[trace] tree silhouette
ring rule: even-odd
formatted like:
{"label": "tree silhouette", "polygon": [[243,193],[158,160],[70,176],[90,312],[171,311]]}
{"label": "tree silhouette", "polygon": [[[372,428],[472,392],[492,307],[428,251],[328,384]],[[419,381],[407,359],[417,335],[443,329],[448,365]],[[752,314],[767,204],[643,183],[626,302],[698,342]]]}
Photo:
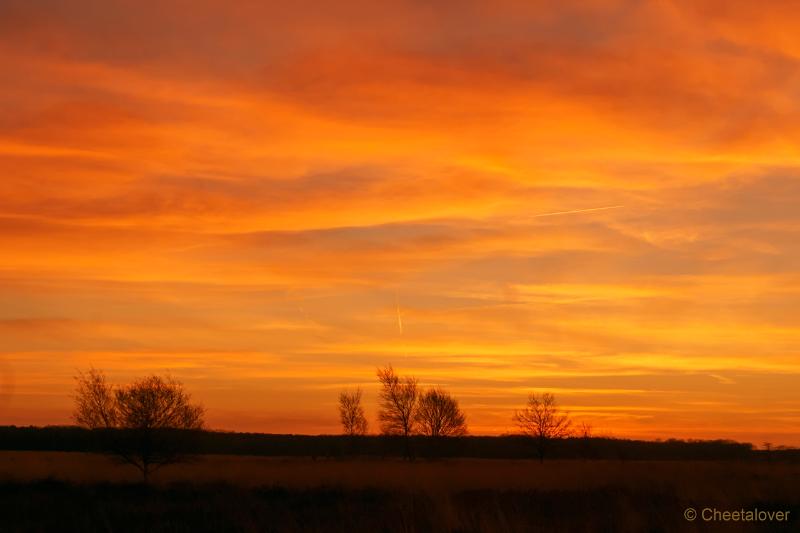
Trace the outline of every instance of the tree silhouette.
{"label": "tree silhouette", "polygon": [[380,401],[379,406],[378,417],[382,433],[386,435],[401,435],[408,438],[415,428],[415,417],[418,400],[418,383],[415,377],[406,377],[402,379],[395,373],[390,364],[384,368],[377,370],[377,376],[382,387],[379,397]]}
{"label": "tree silhouette", "polygon": [[531,393],[525,408],[515,412],[513,419],[523,434],[533,437],[540,460],[543,461],[550,442],[555,439],[565,438],[570,434],[571,422],[567,413],[561,411],[556,403],[555,396],[550,393],[544,393],[540,396],[535,393]]}
{"label": "tree silhouette", "polygon": [[457,400],[445,391],[438,388],[429,390],[420,397],[415,417],[422,433],[431,437],[450,436],[461,436],[467,434],[466,417],[460,408]]}
{"label": "tree silhouette", "polygon": [[73,417],[78,424],[89,429],[117,427],[116,414],[117,413],[113,388],[107,381],[103,373],[91,367],[87,373],[80,372],[75,378],[77,382],[75,398],[75,410]]}
{"label": "tree silhouette", "polygon": [[111,435],[110,450],[122,460],[138,469],[146,482],[152,472],[162,467],[186,459],[181,431],[203,429],[204,407],[192,403],[182,384],[170,377],[150,376],[138,380],[129,385],[116,388],[109,384],[102,372],[92,369],[88,373],[76,376],[75,412],[73,416],[78,424],[91,429],[107,429],[118,430]]}
{"label": "tree silhouette", "polygon": [[339,396],[339,408],[340,418],[343,428],[345,434],[352,436],[363,435],[367,433],[368,428],[368,424],[361,401],[362,397],[362,390],[359,388],[352,392],[346,391],[342,391]]}

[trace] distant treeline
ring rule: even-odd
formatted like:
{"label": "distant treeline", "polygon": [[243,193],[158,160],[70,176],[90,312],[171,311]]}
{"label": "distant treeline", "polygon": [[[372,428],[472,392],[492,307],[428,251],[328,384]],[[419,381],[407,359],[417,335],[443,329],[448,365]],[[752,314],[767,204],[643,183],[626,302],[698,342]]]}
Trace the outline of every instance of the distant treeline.
{"label": "distant treeline", "polygon": [[[407,444],[403,437],[388,436],[286,435],[189,430],[167,430],[182,436],[181,441],[187,453],[275,456],[300,456],[318,458],[341,458],[351,456],[388,457],[403,457],[407,452]],[[681,440],[648,441],[595,437],[587,438],[574,437],[553,441],[549,457],[555,459],[668,460],[751,460],[800,461],[800,449],[755,450],[751,444],[720,440],[707,441]],[[0,450],[17,450],[103,452],[109,439],[124,435],[125,430],[109,429],[92,430],[70,426],[25,427],[1,426],[0,431]],[[410,444],[414,456],[421,458],[485,458],[522,459],[536,457],[536,451],[527,437],[515,436],[410,437]]]}

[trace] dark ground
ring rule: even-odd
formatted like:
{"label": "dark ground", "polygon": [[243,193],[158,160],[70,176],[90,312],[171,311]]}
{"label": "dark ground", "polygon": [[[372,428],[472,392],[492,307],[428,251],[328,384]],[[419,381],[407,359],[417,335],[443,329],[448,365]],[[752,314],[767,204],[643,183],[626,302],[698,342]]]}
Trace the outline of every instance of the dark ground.
{"label": "dark ground", "polygon": [[[766,525],[689,523],[683,518],[682,511],[689,504],[674,492],[656,486],[646,491],[612,487],[591,490],[529,491],[467,490],[439,496],[423,493],[362,489],[320,488],[293,490],[272,487],[245,488],[224,484],[207,485],[183,484],[156,487],[137,484],[73,484],[51,480],[28,483],[7,483],[0,485],[0,529],[4,532],[212,532],[449,532],[661,532],[686,531],[799,531],[797,516],[787,523]],[[782,501],[751,501],[761,509],[797,509],[797,494]]]}
{"label": "dark ground", "polygon": [[[396,438],[244,434],[212,432],[183,432],[176,434],[193,460],[161,470],[150,485],[132,482],[138,475],[133,468],[115,463],[103,453],[106,440],[125,436],[68,427],[0,427],[0,533],[11,532],[309,532],[466,533],[567,532],[800,531],[800,449],[761,451],[747,444],[727,441],[677,441],[651,442],[603,438],[561,440],[548,449],[548,459],[540,464],[529,440],[515,436],[439,439],[413,438],[410,444]],[[763,523],[686,521],[683,511],[689,507],[736,511],[742,508],[792,512],[788,521]],[[409,448],[416,460],[403,460]]]}

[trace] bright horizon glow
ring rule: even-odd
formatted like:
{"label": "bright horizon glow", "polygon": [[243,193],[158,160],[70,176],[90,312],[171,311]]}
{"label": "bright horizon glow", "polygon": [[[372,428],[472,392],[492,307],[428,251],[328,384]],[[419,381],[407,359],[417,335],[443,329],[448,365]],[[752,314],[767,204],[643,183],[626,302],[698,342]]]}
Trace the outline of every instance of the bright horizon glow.
{"label": "bright horizon glow", "polygon": [[560,404],[602,435],[639,438],[704,438],[800,445],[800,209],[800,39],[794,6],[710,0],[636,3],[606,1],[552,3],[478,0],[456,4],[407,2],[265,3],[243,1],[75,2],[4,0],[0,13],[0,424],[69,424],[74,374],[93,365],[118,383],[146,374],[170,372],[207,408],[210,427],[251,432],[338,433],[337,394],[342,388],[362,387],[372,431],[377,431],[375,368],[389,363],[428,386],[442,385],[460,399],[473,435],[514,432],[511,416],[532,391],[554,391]]}

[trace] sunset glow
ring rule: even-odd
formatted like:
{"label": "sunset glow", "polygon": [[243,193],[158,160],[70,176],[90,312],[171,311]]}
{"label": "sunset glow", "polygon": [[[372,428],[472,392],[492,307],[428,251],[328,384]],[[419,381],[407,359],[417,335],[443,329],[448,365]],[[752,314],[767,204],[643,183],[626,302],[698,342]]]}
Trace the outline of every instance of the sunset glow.
{"label": "sunset glow", "polygon": [[641,438],[718,438],[800,445],[800,13],[790,1],[763,12],[754,1],[533,1],[395,2],[107,1],[3,0],[0,12],[0,424],[69,424],[75,373],[91,366],[104,369],[112,382],[169,371],[205,406],[211,428],[281,433],[338,433],[337,396],[342,389],[362,387],[372,430],[377,432],[375,368],[390,363],[402,374],[415,374],[423,385],[441,385],[458,397],[473,435],[515,432],[511,417],[530,391],[553,392],[575,420],[591,422],[597,434]]}

